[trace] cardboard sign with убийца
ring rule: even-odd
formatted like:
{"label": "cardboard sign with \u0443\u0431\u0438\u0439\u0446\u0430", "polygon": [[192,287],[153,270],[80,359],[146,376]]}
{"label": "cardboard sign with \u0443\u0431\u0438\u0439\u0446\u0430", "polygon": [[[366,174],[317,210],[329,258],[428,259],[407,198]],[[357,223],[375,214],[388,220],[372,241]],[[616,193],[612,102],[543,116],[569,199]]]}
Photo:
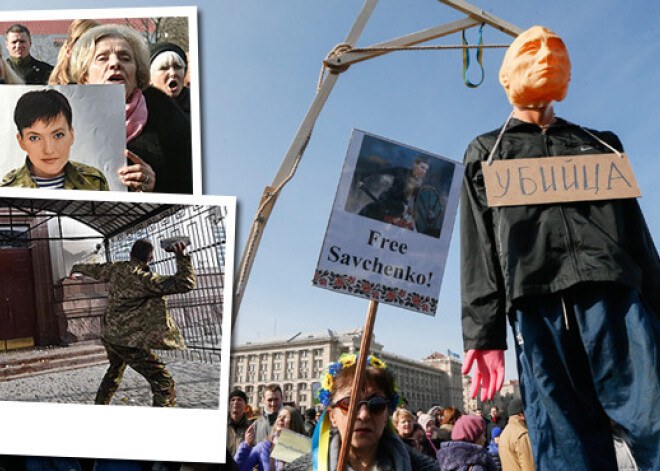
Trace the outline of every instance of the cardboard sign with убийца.
{"label": "cardboard sign with \u0443\u0431\u0438\u0439\u0446\u0430", "polygon": [[626,154],[613,154],[602,154],[579,155],[537,158],[495,160],[490,165],[484,161],[482,166],[488,202],[490,207],[558,203],[567,202],[634,198],[642,196]]}

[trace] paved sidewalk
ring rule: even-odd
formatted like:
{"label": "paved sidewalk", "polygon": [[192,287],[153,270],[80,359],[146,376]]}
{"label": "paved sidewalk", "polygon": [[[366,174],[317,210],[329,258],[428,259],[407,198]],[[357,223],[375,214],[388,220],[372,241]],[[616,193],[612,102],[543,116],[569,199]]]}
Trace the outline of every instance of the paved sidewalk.
{"label": "paved sidewalk", "polygon": [[[18,401],[93,404],[97,389],[108,365],[102,365],[55,373],[45,374],[0,383],[0,401]],[[176,382],[177,406],[185,408],[210,409],[218,409],[220,364],[216,363],[211,364],[163,358]],[[144,378],[127,366],[120,388],[113,398],[111,405],[128,405],[151,406],[151,391],[148,383]]]}

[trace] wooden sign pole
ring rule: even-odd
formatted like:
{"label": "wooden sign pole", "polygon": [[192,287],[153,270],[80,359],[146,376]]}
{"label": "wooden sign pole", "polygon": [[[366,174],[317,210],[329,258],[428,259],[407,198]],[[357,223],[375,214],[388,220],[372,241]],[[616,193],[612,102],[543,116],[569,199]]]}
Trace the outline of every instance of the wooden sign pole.
{"label": "wooden sign pole", "polygon": [[350,407],[345,431],[339,456],[337,471],[345,471],[348,463],[348,453],[352,437],[355,422],[358,412],[358,400],[364,388],[366,361],[368,357],[370,348],[378,305],[377,301],[370,301],[366,321],[363,332],[355,376],[353,382],[350,399]]}

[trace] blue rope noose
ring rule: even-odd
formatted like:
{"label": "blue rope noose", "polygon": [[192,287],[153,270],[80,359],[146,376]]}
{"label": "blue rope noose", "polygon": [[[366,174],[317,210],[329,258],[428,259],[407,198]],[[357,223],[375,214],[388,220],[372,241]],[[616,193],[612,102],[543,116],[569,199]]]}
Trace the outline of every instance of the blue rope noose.
{"label": "blue rope noose", "polygon": [[[476,88],[483,82],[485,74],[482,62],[483,48],[479,47],[477,48],[477,59],[481,72],[481,80],[477,83],[472,83],[468,78],[468,71],[470,64],[469,49],[465,47],[463,49],[463,71],[464,83],[471,88]],[[478,46],[483,45],[482,31],[485,23],[482,23],[479,29],[477,43]],[[462,32],[462,41],[464,47],[468,45],[465,34],[465,29]]]}

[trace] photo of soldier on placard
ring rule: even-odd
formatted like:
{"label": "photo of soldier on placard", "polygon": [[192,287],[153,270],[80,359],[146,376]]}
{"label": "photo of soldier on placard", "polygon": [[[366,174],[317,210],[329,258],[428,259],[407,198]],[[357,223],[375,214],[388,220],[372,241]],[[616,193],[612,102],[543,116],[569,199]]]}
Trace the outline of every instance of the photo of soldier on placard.
{"label": "photo of soldier on placard", "polygon": [[434,237],[439,238],[454,170],[454,164],[416,150],[374,136],[364,135],[345,209],[346,211]]}

